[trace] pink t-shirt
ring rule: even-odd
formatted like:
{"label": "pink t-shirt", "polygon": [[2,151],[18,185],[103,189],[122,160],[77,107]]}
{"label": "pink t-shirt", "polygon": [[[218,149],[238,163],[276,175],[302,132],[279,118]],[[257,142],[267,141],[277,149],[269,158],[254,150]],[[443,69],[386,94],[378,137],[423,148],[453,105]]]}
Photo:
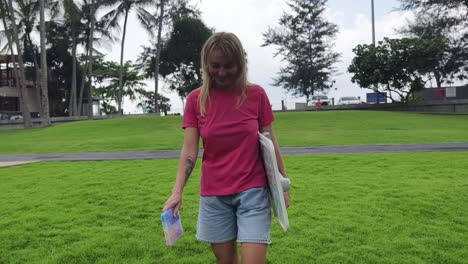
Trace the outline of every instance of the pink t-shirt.
{"label": "pink t-shirt", "polygon": [[204,149],[202,163],[201,196],[218,196],[236,194],[251,188],[266,186],[266,177],[259,150],[258,132],[260,127],[268,125],[274,121],[274,117],[268,97],[262,87],[256,85],[248,88],[245,101],[239,107],[237,96],[233,91],[225,90],[211,90],[206,106],[206,113],[204,117],[201,116],[198,105],[198,97],[201,89],[193,90],[188,96],[182,124],[182,128],[193,127],[199,129]]}

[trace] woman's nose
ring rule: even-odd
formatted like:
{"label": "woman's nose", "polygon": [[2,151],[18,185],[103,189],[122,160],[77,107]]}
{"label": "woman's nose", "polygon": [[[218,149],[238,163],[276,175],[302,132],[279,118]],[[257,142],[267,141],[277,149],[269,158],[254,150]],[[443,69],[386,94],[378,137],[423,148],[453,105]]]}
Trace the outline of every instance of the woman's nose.
{"label": "woman's nose", "polygon": [[218,75],[221,76],[225,76],[226,74],[226,70],[224,68],[220,68],[218,71]]}

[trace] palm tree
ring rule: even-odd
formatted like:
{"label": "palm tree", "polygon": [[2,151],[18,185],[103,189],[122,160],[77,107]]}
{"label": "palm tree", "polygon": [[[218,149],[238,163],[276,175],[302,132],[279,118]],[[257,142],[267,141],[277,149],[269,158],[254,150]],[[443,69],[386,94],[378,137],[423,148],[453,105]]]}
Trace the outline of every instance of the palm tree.
{"label": "palm tree", "polygon": [[68,32],[72,42],[71,46],[72,60],[72,75],[70,95],[69,102],[69,116],[74,116],[79,115],[78,110],[77,102],[78,97],[77,88],[77,47],[79,43],[80,32],[81,24],[81,9],[79,5],[73,0],[55,0],[50,2],[52,19],[56,19],[59,15],[63,15],[63,19],[62,23],[66,24],[68,26],[69,32]]}
{"label": "palm tree", "polygon": [[66,23],[69,24],[72,42],[72,55],[73,59],[72,64],[72,82],[71,86],[69,115],[72,116],[79,115],[77,105],[77,75],[76,77],[77,69],[77,56],[76,51],[77,53],[78,37],[78,29],[80,21],[81,16],[80,15],[81,11],[79,7],[75,3],[73,0],[63,0],[63,5],[66,19]]}
{"label": "palm tree", "polygon": [[[104,19],[96,20],[96,12],[102,7],[115,4],[117,0],[102,0],[96,3],[95,0],[85,0],[82,8],[82,12],[86,19],[89,24],[84,25],[82,41],[85,43],[87,68],[87,85],[88,97],[87,99],[88,103],[88,107],[87,111],[88,119],[93,119],[93,98],[92,100],[93,91],[92,80],[94,52],[95,52],[94,46],[94,42],[104,39],[107,39],[113,42],[114,38],[110,32],[106,29],[108,22]],[[80,102],[79,106],[81,106],[83,90],[82,88],[80,91],[79,103]],[[95,33],[99,33],[100,37],[94,37]]]}
{"label": "palm tree", "polygon": [[31,35],[34,30],[38,24],[38,14],[40,14],[40,2],[37,0],[17,0],[16,3],[17,7],[15,11],[18,18],[18,31],[20,40],[24,45],[24,50],[23,57],[25,62],[32,61],[35,72],[35,76],[34,80],[36,96],[41,103],[40,108],[41,116],[45,117],[44,116],[43,109],[48,106],[42,105],[43,100],[41,100],[42,96],[41,85],[40,78],[41,80],[41,70],[38,62],[39,52],[37,45],[34,44],[32,40]]}
{"label": "palm tree", "polygon": [[[97,4],[95,0],[86,0],[80,1],[81,5],[77,5],[77,1],[69,0],[57,0],[51,2],[52,17],[55,18],[62,14],[65,18],[61,23],[67,26],[70,30],[69,34],[71,38],[72,54],[72,75],[70,95],[70,115],[81,115],[83,96],[85,88],[87,82],[89,107],[88,112],[88,119],[92,113],[92,87],[91,82],[93,53],[95,52],[93,45],[95,41],[106,39],[113,42],[114,38],[107,28],[108,22],[104,19],[97,21],[95,16],[98,9],[102,7],[116,2],[116,0],[101,0]],[[81,84],[79,91],[77,85],[77,72],[78,68],[77,61],[78,56],[77,49],[78,45],[83,45],[86,53],[84,64],[81,68],[82,73]],[[100,34],[97,38],[95,33]],[[86,81],[86,71],[88,76]]]}
{"label": "palm tree", "polygon": [[42,112],[42,116],[43,121],[42,122],[43,126],[47,126],[50,125],[49,103],[48,96],[48,79],[47,74],[48,70],[47,63],[45,37],[45,9],[44,0],[40,0],[40,35],[41,57],[41,89],[42,91],[41,96]]}
{"label": "palm tree", "polygon": [[156,18],[148,11],[144,8],[151,7],[156,7],[159,0],[122,0],[117,2],[117,6],[112,10],[106,14],[103,18],[109,21],[109,28],[118,28],[118,23],[121,17],[124,16],[123,32],[121,42],[120,72],[119,75],[119,88],[117,101],[118,107],[118,112],[122,115],[122,101],[123,79],[124,51],[125,40],[128,17],[129,13],[133,10],[135,10],[137,14],[137,18],[150,35],[154,35],[152,31],[156,22],[158,22]]}
{"label": "palm tree", "polygon": [[93,49],[95,21],[95,11],[96,9],[95,0],[91,0],[90,13],[90,30],[88,46],[89,46],[88,59],[88,110],[87,108],[88,119],[93,119],[93,102],[92,95],[93,91],[92,86],[92,77],[93,55]]}
{"label": "palm tree", "polygon": [[[15,12],[12,0],[8,0],[7,6],[8,8],[8,12],[7,16],[9,17],[11,30],[11,38],[9,42],[10,44],[13,42],[16,46],[18,57],[19,70],[18,74],[19,80],[19,94],[21,110],[23,115],[24,125],[27,129],[28,128],[32,127],[31,116],[29,110],[28,104],[25,100],[26,90],[25,69],[23,59],[22,47],[21,46],[19,40],[18,25],[17,27],[15,16]],[[11,52],[13,53],[13,48],[11,45],[10,47]],[[3,22],[5,23],[6,30],[8,27],[7,23]]]}
{"label": "palm tree", "polygon": [[[7,8],[3,0],[0,0],[0,16],[2,19],[2,21],[4,26],[4,30],[0,31],[0,41],[7,39],[8,39],[6,22],[5,18],[7,13]],[[9,50],[9,41],[7,41],[6,44],[2,44],[0,48],[0,54],[5,53],[7,53]],[[1,41],[0,43],[1,45]]]}
{"label": "palm tree", "polygon": [[[197,17],[200,15],[199,11],[195,8],[188,6],[188,0],[159,0],[159,15],[155,14],[155,17],[157,17],[157,26],[158,32],[155,47],[156,45],[156,51],[155,49],[156,56],[154,59],[154,71],[155,87],[154,98],[155,102],[158,102],[158,83],[159,77],[160,61],[162,46],[162,40],[161,36],[163,27],[163,22],[164,20],[166,25],[172,24],[175,19],[179,17]],[[155,112],[159,114],[159,106],[157,103],[155,106]],[[167,7],[168,9],[168,14],[164,14]]]}
{"label": "palm tree", "polygon": [[[53,13],[54,7],[59,1],[33,0],[16,0],[17,8],[15,11],[18,16],[18,31],[20,42],[24,43],[24,49],[27,56],[23,56],[25,60],[32,60],[34,67],[36,70],[36,81],[37,95],[40,100],[40,106],[41,116],[43,121],[42,125],[45,126],[50,124],[49,104],[49,96],[47,86],[48,82],[47,77],[48,68],[47,63],[43,63],[42,60],[46,61],[46,56],[43,60],[42,56],[45,56],[45,21],[41,22],[38,25],[37,18],[37,14],[44,16],[43,20],[45,20],[45,16],[41,12],[45,13],[46,8]],[[35,28],[39,28],[39,32],[41,36],[41,40],[44,35],[44,45],[41,44],[41,53],[40,55],[37,47],[33,42],[31,36]],[[41,66],[40,67],[37,58],[41,55]],[[42,30],[41,27],[41,23],[42,23]]]}
{"label": "palm tree", "polygon": [[[160,9],[158,21],[158,30],[157,37],[156,50],[157,48],[156,55],[156,59],[154,73],[155,79],[155,83],[154,102],[158,102],[158,85],[159,69],[161,50],[162,43],[161,35],[162,31],[164,14],[165,0],[161,0],[159,5]],[[155,104],[155,113],[159,113],[160,112],[158,103],[156,103]]]}
{"label": "palm tree", "polygon": [[8,10],[7,3],[2,0],[0,0],[0,16],[2,19],[3,24],[5,29],[2,33],[2,37],[6,38],[7,42],[5,46],[5,47],[2,48],[2,52],[4,52],[4,50],[7,55],[9,51],[10,52],[12,57],[13,69],[15,80],[16,87],[18,91],[19,95],[20,110],[25,109],[23,108],[24,100],[23,94],[21,91],[18,69],[17,68],[16,59],[13,46],[11,33],[9,29],[8,24],[6,20],[6,18],[8,15]]}
{"label": "palm tree", "polygon": [[[82,5],[81,12],[82,14],[87,21],[88,24],[80,24],[79,43],[85,45],[86,53],[83,69],[82,80],[79,92],[78,101],[78,112],[80,116],[82,112],[83,93],[84,94],[86,83],[88,83],[88,99],[87,97],[88,103],[87,112],[88,119],[93,119],[92,106],[92,78],[93,46],[94,41],[95,19],[95,9],[100,6],[95,4],[94,0],[91,3],[86,0],[84,0],[83,7]],[[85,74],[88,78],[88,81],[86,82]]]}
{"label": "palm tree", "polygon": [[[89,75],[92,71],[92,66],[91,66],[93,49],[92,47],[94,39],[95,21],[95,13],[97,8],[115,1],[105,0],[97,4],[95,2],[83,1],[82,5],[78,5],[74,0],[59,0],[54,2],[56,12],[55,13],[56,16],[62,10],[65,18],[64,23],[68,25],[70,30],[70,35],[72,42],[72,56],[73,60],[72,65],[72,76],[70,96],[70,116],[81,115],[83,93],[84,93],[85,75],[83,72],[82,84],[80,90],[77,89],[77,49],[78,45],[85,43],[86,49],[86,55],[88,63],[88,83],[90,86]],[[82,21],[83,16],[88,19],[89,24],[83,24]],[[92,104],[92,98],[91,101],[87,104]],[[91,91],[89,96],[93,96]],[[91,116],[92,114],[92,107],[91,109]],[[84,72],[87,69],[83,69]]]}
{"label": "palm tree", "polygon": [[[42,125],[46,126],[50,125],[49,106],[47,83],[47,72],[48,70],[46,61],[45,36],[45,11],[45,4],[43,0],[31,0],[27,1],[23,0],[22,1],[18,0],[16,13],[18,15],[19,25],[18,31],[20,35],[22,31],[23,33],[20,39],[24,44],[25,51],[28,55],[29,59],[33,61],[34,66],[36,73],[36,92],[41,105],[40,109],[42,120],[43,120]],[[37,59],[39,55],[36,45],[32,41],[31,35],[34,29],[37,25],[37,14],[40,14],[40,23],[39,23],[41,43],[41,64],[40,68]]]}

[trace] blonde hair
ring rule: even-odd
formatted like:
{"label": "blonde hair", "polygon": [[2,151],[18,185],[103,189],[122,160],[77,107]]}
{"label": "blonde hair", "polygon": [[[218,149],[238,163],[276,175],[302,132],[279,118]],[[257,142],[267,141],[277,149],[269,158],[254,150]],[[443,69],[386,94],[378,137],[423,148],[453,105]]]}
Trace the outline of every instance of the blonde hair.
{"label": "blonde hair", "polygon": [[215,33],[205,42],[201,52],[201,64],[203,75],[202,73],[203,82],[198,100],[200,113],[203,117],[206,113],[206,105],[209,98],[209,91],[213,84],[212,79],[209,75],[209,64],[208,60],[210,56],[215,50],[219,50],[239,68],[240,73],[235,83],[235,87],[238,89],[239,95],[238,105],[242,104],[243,100],[245,99],[247,87],[249,86],[247,79],[247,66],[245,52],[240,41],[233,33],[221,32]]}

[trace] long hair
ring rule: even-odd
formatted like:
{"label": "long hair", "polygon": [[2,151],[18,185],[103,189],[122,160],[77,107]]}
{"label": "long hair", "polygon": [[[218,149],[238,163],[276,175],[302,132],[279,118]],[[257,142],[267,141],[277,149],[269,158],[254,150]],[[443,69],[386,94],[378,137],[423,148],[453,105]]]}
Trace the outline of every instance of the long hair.
{"label": "long hair", "polygon": [[211,54],[216,50],[221,51],[225,57],[229,58],[239,69],[239,74],[237,79],[234,84],[239,93],[238,104],[241,105],[246,96],[246,91],[248,86],[247,75],[247,66],[245,52],[239,39],[232,33],[223,32],[219,32],[212,35],[205,43],[201,52],[201,64],[203,73],[202,76],[203,82],[198,100],[200,113],[203,117],[206,113],[206,105],[209,98],[209,90],[213,84],[211,76],[209,76],[209,62],[208,60]]}

